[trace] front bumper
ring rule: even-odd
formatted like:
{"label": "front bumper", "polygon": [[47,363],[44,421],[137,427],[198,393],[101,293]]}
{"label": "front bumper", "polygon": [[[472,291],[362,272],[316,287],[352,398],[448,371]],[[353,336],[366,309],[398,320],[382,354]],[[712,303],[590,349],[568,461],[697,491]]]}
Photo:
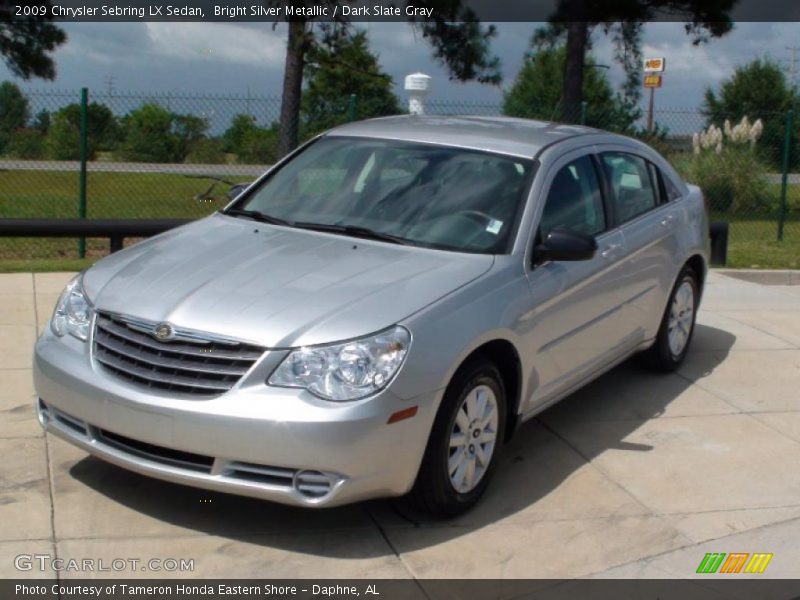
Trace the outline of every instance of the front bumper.
{"label": "front bumper", "polygon": [[[47,327],[34,348],[34,382],[38,397],[37,408],[40,424],[48,431],[98,457],[135,472],[178,483],[301,506],[334,506],[371,498],[402,495],[413,486],[440,398],[439,392],[404,401],[387,389],[369,399],[343,404],[322,401],[305,391],[265,386],[266,375],[281,361],[286,352],[267,352],[231,391],[211,399],[178,397],[152,392],[119,379],[92,360],[89,343],[54,336]],[[417,405],[416,416],[387,425],[390,414]]]}

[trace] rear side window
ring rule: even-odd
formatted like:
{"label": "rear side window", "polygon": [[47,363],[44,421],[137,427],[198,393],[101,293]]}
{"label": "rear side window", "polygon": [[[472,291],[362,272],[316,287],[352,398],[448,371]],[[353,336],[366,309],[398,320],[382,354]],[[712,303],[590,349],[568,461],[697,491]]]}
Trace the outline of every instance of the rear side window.
{"label": "rear side window", "polygon": [[664,183],[665,190],[667,199],[670,201],[676,200],[682,197],[683,195],[679,188],[672,179],[661,172],[661,177]]}
{"label": "rear side window", "polygon": [[631,154],[615,152],[601,153],[601,162],[612,191],[612,201],[618,222],[623,223],[632,219],[656,207],[658,201],[658,197],[651,172],[646,161],[639,157]]}
{"label": "rear side window", "polygon": [[554,227],[590,235],[594,235],[605,230],[606,226],[602,198],[598,179],[593,162],[589,156],[583,156],[573,161],[559,170],[552,183],[545,204],[540,225],[541,236],[546,236]]}

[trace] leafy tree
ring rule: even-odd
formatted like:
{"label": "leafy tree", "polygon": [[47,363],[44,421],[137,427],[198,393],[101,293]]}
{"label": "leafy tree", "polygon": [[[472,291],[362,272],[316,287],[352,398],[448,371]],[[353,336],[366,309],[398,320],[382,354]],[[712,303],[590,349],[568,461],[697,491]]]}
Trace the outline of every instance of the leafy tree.
{"label": "leafy tree", "polygon": [[[784,140],[785,116],[786,110],[800,108],[800,99],[795,88],[790,85],[780,65],[768,58],[758,58],[745,65],[737,67],[732,76],[720,83],[718,91],[707,88],[702,109],[707,118],[707,123],[723,128],[725,120],[736,123],[745,115],[752,121],[761,118],[764,130],[758,146],[762,151],[765,159],[775,166],[780,166]],[[798,164],[797,152],[793,152],[793,166]]]}
{"label": "leafy tree", "polygon": [[22,128],[14,131],[11,135],[6,148],[6,154],[12,157],[20,159],[38,159],[44,157],[44,135],[38,130],[34,128]]}
{"label": "leafy tree", "polygon": [[174,113],[154,103],[147,103],[133,110],[122,119],[122,140],[120,152],[124,159],[145,162],[184,162],[196,147],[205,141],[208,123],[205,119],[192,115],[183,115]]}
{"label": "leafy tree", "polygon": [[584,88],[583,83],[586,53],[591,49],[591,34],[598,28],[611,37],[615,45],[615,59],[624,66],[627,74],[626,90],[631,99],[638,95],[638,83],[642,24],[664,14],[684,21],[686,33],[690,35],[695,45],[707,42],[710,38],[723,36],[733,28],[729,14],[738,0],[606,0],[600,3],[593,0],[558,0],[556,8],[549,20],[550,26],[534,35],[540,40],[565,40],[566,54],[563,84],[562,117],[565,121],[575,122],[579,117]]}
{"label": "leafy tree", "polygon": [[[503,113],[510,116],[548,120],[556,119],[560,114],[566,52],[564,46],[544,49],[527,58],[512,87],[505,93],[503,103]],[[638,109],[627,104],[620,95],[614,93],[603,70],[598,68],[588,68],[584,77],[582,94],[587,104],[585,124],[621,132],[630,132],[633,125],[640,115]],[[590,55],[587,59],[587,65],[594,66],[593,59]]]}
{"label": "leafy tree", "polygon": [[[51,0],[16,0],[12,3],[8,0],[0,0],[0,54],[11,72],[22,78],[38,77],[52,80],[56,75],[55,65],[49,54],[67,39],[63,31],[52,23],[51,8],[52,4]],[[16,6],[36,8],[45,7],[45,15],[23,17],[15,16]]]}
{"label": "leafy tree", "polygon": [[33,120],[32,127],[43,135],[47,133],[50,127],[51,121],[51,116],[50,112],[44,109],[37,113]]}
{"label": "leafy tree", "polygon": [[237,155],[238,162],[248,164],[267,164],[275,162],[277,158],[278,125],[274,123],[268,128],[258,126],[254,117],[244,114],[238,114],[233,119],[231,125],[224,133],[222,137],[224,151]]}
{"label": "leafy tree", "polygon": [[[464,5],[463,0],[420,0],[415,6],[434,9],[432,20],[419,20],[409,17],[409,21],[432,47],[434,57],[449,69],[451,78],[460,81],[475,80],[484,83],[500,83],[499,59],[490,55],[489,42],[497,33],[493,26],[485,27],[480,24],[474,11]],[[288,22],[288,34],[281,107],[278,152],[280,157],[291,151],[298,144],[302,87],[308,55],[325,35],[330,26],[305,18],[292,17]],[[307,0],[307,6],[326,6],[331,14],[338,4],[345,4],[344,0]],[[340,26],[348,26],[347,18],[341,16],[343,11],[338,9],[336,23]],[[294,3],[295,7],[306,5],[306,0]],[[278,0],[269,0],[269,4],[279,4]]]}
{"label": "leafy tree", "polygon": [[29,105],[28,101],[17,85],[5,80],[0,86],[0,153],[4,152],[12,133],[16,130],[26,126],[30,116]]}
{"label": "leafy tree", "polygon": [[184,161],[197,145],[206,140],[206,131],[208,128],[208,122],[206,119],[192,115],[187,115],[173,114],[172,134],[173,144],[173,159],[178,162]]}
{"label": "leafy tree", "polygon": [[[72,103],[60,109],[53,114],[48,129],[45,144],[48,156],[57,160],[78,160],[80,156],[80,104]],[[116,120],[110,109],[105,105],[92,102],[87,107],[87,154],[90,160],[94,158],[97,151],[109,149],[115,140],[118,129]]]}
{"label": "leafy tree", "polygon": [[397,99],[391,91],[391,78],[380,69],[377,58],[369,49],[366,33],[362,31],[352,34],[345,28],[339,27],[328,36],[325,42],[314,47],[309,53],[306,74],[306,87],[302,97],[301,120],[304,136],[310,136],[345,122],[348,117],[348,103],[351,93],[356,97],[356,117],[360,119],[378,116],[398,114],[400,110]]}
{"label": "leafy tree", "polygon": [[146,162],[171,162],[173,158],[172,128],[173,122],[173,113],[157,104],[147,103],[133,110],[122,118],[122,143],[120,149],[122,156],[128,160]]}
{"label": "leafy tree", "polygon": [[238,158],[238,162],[248,164],[270,164],[276,162],[279,157],[277,152],[278,144],[279,127],[277,123],[273,123],[269,128],[256,127],[246,133],[242,140],[239,152],[237,154]]}
{"label": "leafy tree", "polygon": [[224,151],[230,153],[238,153],[246,136],[253,130],[258,128],[254,117],[247,114],[238,114],[233,117],[230,127],[223,133],[222,139]]}

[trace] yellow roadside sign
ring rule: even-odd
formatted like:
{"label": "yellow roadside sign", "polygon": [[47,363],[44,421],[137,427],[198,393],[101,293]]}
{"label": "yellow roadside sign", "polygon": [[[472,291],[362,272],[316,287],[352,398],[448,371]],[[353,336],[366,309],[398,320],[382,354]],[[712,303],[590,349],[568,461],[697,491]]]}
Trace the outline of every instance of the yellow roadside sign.
{"label": "yellow roadside sign", "polygon": [[646,88],[660,88],[662,85],[662,75],[645,75],[643,81],[643,86]]}

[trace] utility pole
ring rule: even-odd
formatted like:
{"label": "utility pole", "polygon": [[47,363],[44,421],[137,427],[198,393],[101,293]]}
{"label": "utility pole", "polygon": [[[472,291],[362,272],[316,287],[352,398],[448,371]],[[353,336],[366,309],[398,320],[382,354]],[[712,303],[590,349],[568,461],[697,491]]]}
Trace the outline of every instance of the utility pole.
{"label": "utility pole", "polygon": [[652,132],[654,123],[654,105],[655,87],[649,87],[649,98],[647,114],[647,123],[646,128],[648,132]]}
{"label": "utility pole", "polygon": [[790,52],[790,56],[788,70],[789,80],[791,85],[794,86],[796,82],[796,79],[799,61],[800,46],[788,46],[784,48]]}
{"label": "utility pole", "polygon": [[661,87],[663,79],[662,74],[665,69],[665,57],[653,57],[651,58],[645,58],[643,68],[644,72],[643,85],[645,88],[649,88],[649,98],[647,114],[647,131],[652,133],[654,126],[654,106],[655,88]]}
{"label": "utility pole", "polygon": [[112,75],[105,75],[104,80],[105,86],[108,99],[108,105],[109,109],[113,112],[113,103],[114,85],[114,81],[115,77]]}

